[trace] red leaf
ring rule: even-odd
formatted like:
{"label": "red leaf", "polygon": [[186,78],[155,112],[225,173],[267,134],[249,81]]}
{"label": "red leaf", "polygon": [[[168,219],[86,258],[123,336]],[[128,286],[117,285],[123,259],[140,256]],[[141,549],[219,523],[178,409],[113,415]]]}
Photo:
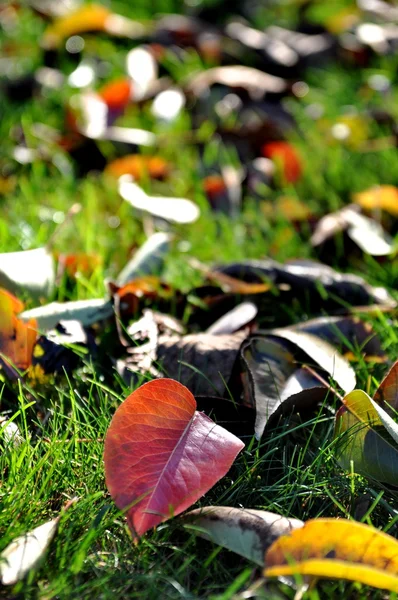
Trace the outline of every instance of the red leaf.
{"label": "red leaf", "polygon": [[262,148],[262,154],[266,157],[275,160],[276,162],[280,161],[286,181],[290,183],[294,183],[300,179],[302,173],[301,160],[295,148],[289,143],[283,141],[267,142]]}
{"label": "red leaf", "polygon": [[226,474],[244,444],[232,434],[216,424],[204,414],[196,411],[196,400],[185,386],[171,379],[161,379],[146,383],[130,395],[117,410],[106,435],[104,457],[107,488],[119,509],[127,509],[128,523],[134,535],[139,536],[158,524],[184,511],[203,495],[221,478]]}

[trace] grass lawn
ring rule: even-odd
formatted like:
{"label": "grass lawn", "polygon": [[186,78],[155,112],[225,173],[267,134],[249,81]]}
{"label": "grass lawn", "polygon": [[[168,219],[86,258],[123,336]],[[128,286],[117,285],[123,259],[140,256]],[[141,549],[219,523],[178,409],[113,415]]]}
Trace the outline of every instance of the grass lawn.
{"label": "grass lawn", "polygon": [[[123,515],[117,511],[105,487],[103,461],[103,439],[115,409],[132,391],[114,370],[83,356],[80,366],[68,375],[0,383],[2,412],[17,423],[26,443],[1,449],[0,458],[0,551],[16,537],[55,516],[72,496],[80,499],[61,519],[59,530],[43,563],[13,588],[0,588],[0,599],[122,599],[126,598],[227,600],[235,598],[257,579],[260,571],[238,556],[198,538],[174,518],[133,543]],[[0,253],[43,247],[53,235],[53,251],[60,253],[90,253],[101,259],[92,273],[75,278],[72,285],[62,278],[48,302],[103,297],[107,293],[106,280],[114,278],[146,238],[146,224],[119,194],[114,179],[99,171],[76,177],[76,164],[61,149],[52,161],[37,160],[23,165],[12,158],[14,148],[22,133],[34,149],[39,144],[32,125],[39,123],[60,130],[64,128],[65,104],[78,91],[65,85],[19,102],[0,95],[0,184],[4,187],[0,202]],[[259,442],[250,436],[244,438],[246,446],[227,475],[197,503],[197,507],[211,504],[263,509],[304,520],[317,517],[354,517],[398,536],[398,495],[394,489],[342,470],[335,457],[333,435],[336,399],[306,420],[294,415],[268,431]],[[315,107],[322,107],[324,121],[332,122],[345,112],[356,111],[372,138],[388,137],[384,126],[365,120],[369,107],[384,109],[398,119],[397,55],[373,56],[365,68],[341,66],[337,60],[305,71],[301,79],[310,86],[303,98],[291,97],[285,101],[298,126],[287,135],[302,157],[303,175],[295,185],[280,180],[276,186],[264,188],[264,199],[275,202],[282,196],[292,197],[307,205],[314,219],[345,206],[354,194],[377,184],[398,185],[398,154],[394,144],[372,151],[357,144],[331,142],[311,114]],[[231,262],[251,258],[270,257],[282,262],[294,258],[320,259],[319,253],[309,244],[310,228],[308,221],[293,222],[289,214],[269,215],[257,199],[246,197],[242,212],[235,218],[212,212],[202,187],[199,146],[189,138],[193,116],[186,108],[172,124],[157,122],[146,107],[131,106],[117,124],[151,130],[160,136],[156,152],[174,166],[167,181],[144,181],[145,190],[158,194],[190,198],[200,206],[201,216],[195,224],[173,226],[177,238],[165,261],[163,280],[186,294],[205,279],[190,263],[191,256],[206,264]],[[22,2],[17,25],[0,33],[0,47],[18,55],[21,74],[30,73],[42,65],[43,55],[38,43],[46,22]],[[339,242],[328,262],[338,270],[359,274],[373,285],[385,286],[394,297],[398,281],[398,261],[388,258],[380,260],[360,252],[348,256]],[[122,74],[129,42],[106,36],[87,34],[85,50],[108,64],[108,80]],[[225,164],[239,166],[237,150],[215,136],[211,122],[200,127],[202,165]],[[396,597],[355,583],[328,580],[305,593],[303,598],[380,598]],[[364,317],[379,335],[391,363],[398,357],[398,330],[395,316],[378,312]],[[359,353],[354,364],[358,388],[374,393],[388,366],[366,362]],[[294,27],[298,8],[276,4],[257,13],[257,27],[275,22]],[[180,63],[169,58],[169,70],[178,82],[195,70],[210,67],[192,48]],[[152,18],[148,2],[110,2],[114,11],[129,17]],[[268,584],[256,597],[277,599],[294,598],[295,591],[284,584]],[[391,79],[391,89],[385,94],[370,89],[366,84],[375,73]],[[179,11],[180,3],[168,0],[154,3],[155,12]],[[116,157],[114,145],[105,141],[99,144],[108,161]],[[309,317],[304,308],[290,311],[291,322],[298,323]],[[76,65],[63,53],[60,67],[70,74]],[[80,203],[81,211],[60,226],[73,203]],[[34,300],[21,294],[27,308],[37,305]],[[261,325],[275,325],[268,316]]]}

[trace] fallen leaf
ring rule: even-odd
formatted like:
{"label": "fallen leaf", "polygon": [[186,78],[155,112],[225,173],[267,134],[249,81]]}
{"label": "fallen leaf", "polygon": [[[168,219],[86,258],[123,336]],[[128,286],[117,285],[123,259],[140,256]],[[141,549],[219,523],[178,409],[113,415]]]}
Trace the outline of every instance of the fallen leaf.
{"label": "fallen leaf", "polygon": [[60,373],[69,373],[79,365],[80,359],[80,353],[89,354],[92,358],[96,351],[96,345],[94,335],[91,330],[85,330],[80,322],[72,320],[62,321],[61,319],[55,328],[40,336],[36,342],[33,352],[32,366],[28,374],[32,380],[36,379],[45,381],[45,376],[49,374]]}
{"label": "fallen leaf", "polygon": [[130,79],[126,78],[120,78],[106,84],[98,91],[98,95],[111,111],[123,111],[131,101],[133,91],[132,88],[132,83]]}
{"label": "fallen leaf", "polygon": [[206,331],[207,334],[217,335],[233,333],[249,325],[255,318],[258,312],[257,308],[253,303],[245,302],[240,304],[213,323]]}
{"label": "fallen leaf", "polygon": [[384,210],[394,216],[398,216],[398,188],[390,185],[379,185],[381,186],[376,186],[362,192],[353,195],[354,201],[366,210]]}
{"label": "fallen leaf", "polygon": [[237,278],[227,275],[220,270],[212,269],[203,264],[196,259],[192,258],[189,263],[192,267],[199,270],[206,276],[208,280],[213,281],[220,285],[224,292],[229,293],[234,293],[243,295],[258,294],[264,293],[269,291],[272,287],[267,283],[249,283]]}
{"label": "fallen leaf", "polygon": [[398,542],[392,537],[368,525],[342,519],[314,519],[306,522],[302,528],[294,531],[288,536],[282,536],[267,550],[265,557],[264,577],[276,577],[302,575],[313,577],[324,577],[330,579],[345,579],[388,590],[398,593]]}
{"label": "fallen leaf", "polygon": [[119,509],[126,510],[128,523],[134,536],[140,536],[148,530],[171,517],[180,514],[203,495],[228,471],[237,455],[244,445],[240,440],[216,424],[203,414],[196,412],[196,402],[189,390],[176,381],[163,379],[147,383],[131,394],[117,410],[106,435],[104,457],[107,488]]}
{"label": "fallen leaf", "polygon": [[154,84],[158,76],[158,67],[153,52],[148,47],[140,46],[129,51],[126,58],[126,63],[127,71],[133,83],[133,97],[135,101],[139,101],[147,96],[150,89]]}
{"label": "fallen leaf", "polygon": [[396,361],[382,381],[374,396],[375,401],[379,403],[384,408],[388,410],[390,406],[393,410],[398,410],[398,361]]}
{"label": "fallen leaf", "polygon": [[352,212],[346,216],[348,225],[347,234],[363,251],[372,256],[387,256],[393,253],[395,249],[392,237],[388,235],[380,224],[374,220],[362,215]]}
{"label": "fallen leaf", "polygon": [[109,300],[101,299],[84,300],[61,303],[55,302],[28,310],[20,313],[19,318],[26,322],[34,319],[37,323],[38,330],[44,331],[52,329],[61,321],[69,321],[71,320],[78,321],[84,326],[89,326],[113,316],[113,306]]}
{"label": "fallen leaf", "polygon": [[238,21],[230,21],[226,27],[226,33],[233,39],[238,41],[246,47],[258,53],[260,53],[267,67],[270,67],[279,73],[285,73],[291,76],[299,61],[299,55],[287,44],[281,40],[275,40],[269,33],[247,26],[244,22]]}
{"label": "fallen leaf", "polygon": [[117,278],[117,284],[120,286],[124,285],[136,278],[159,273],[163,267],[165,256],[169,251],[171,242],[173,237],[170,233],[158,232],[151,235],[139,249],[119,274]]}
{"label": "fallen leaf", "polygon": [[321,219],[316,226],[310,241],[313,246],[318,246],[334,236],[338,233],[345,231],[350,238],[354,241],[361,250],[370,255],[375,256],[385,256],[391,254],[394,250],[394,246],[392,238],[387,234],[378,222],[359,213],[359,207],[353,205],[349,205],[336,212],[326,216]]}
{"label": "fallen leaf", "polygon": [[14,367],[20,370],[25,370],[31,365],[33,349],[37,336],[37,324],[35,319],[31,318],[26,323],[16,316],[23,308],[23,304],[9,292],[0,288],[0,364],[11,378],[18,377],[18,373],[15,371]]}
{"label": "fallen leaf", "polygon": [[31,531],[15,539],[0,553],[0,571],[1,581],[3,585],[13,585],[24,577],[33,568],[39,563],[46,553],[49,546],[56,532],[62,514],[73,504],[78,500],[75,498],[66,503],[61,514],[49,521],[37,527]]}
{"label": "fallen leaf", "polygon": [[114,160],[107,165],[104,172],[116,177],[124,175],[131,175],[136,181],[145,180],[145,178],[159,179],[163,179],[169,174],[169,165],[165,160],[157,156],[148,156],[136,154],[132,154]]}
{"label": "fallen leaf", "polygon": [[254,68],[241,65],[216,67],[194,75],[186,85],[186,91],[196,97],[199,97],[208,92],[209,88],[216,84],[226,86],[232,88],[241,88],[245,89],[251,98],[255,100],[261,98],[266,94],[280,94],[288,91],[288,84],[284,79],[268,74]]}
{"label": "fallen leaf", "polygon": [[249,260],[239,263],[234,263],[221,267],[217,267],[217,271],[242,280],[252,282],[261,282],[265,279],[276,285],[290,285],[290,292],[296,298],[305,297],[307,303],[311,301],[319,306],[319,298],[323,298],[323,308],[335,309],[349,304],[350,306],[372,304],[394,307],[396,303],[384,288],[378,287],[372,287],[361,277],[348,273],[340,273],[328,266],[311,260],[297,260],[282,264],[270,259],[262,260]]}
{"label": "fallen leaf", "polygon": [[363,390],[354,390],[344,398],[344,405],[336,414],[335,428],[336,452],[340,465],[347,470],[351,470],[352,463],[355,472],[385,483],[396,485],[398,478],[398,448],[392,439],[385,430],[383,424],[368,395]]}
{"label": "fallen leaf", "polygon": [[1,580],[3,585],[13,585],[24,577],[44,556],[55,534],[60,517],[56,517],[40,526],[28,533],[15,539],[0,555],[0,568]]}
{"label": "fallen leaf", "polygon": [[38,249],[15,252],[4,253],[0,255],[0,285],[13,293],[21,292],[28,293],[36,298],[43,296],[46,297],[50,295],[54,285],[55,277],[54,260],[48,249],[43,247]]}
{"label": "fallen leaf", "polygon": [[47,28],[44,34],[43,41],[45,47],[57,47],[62,40],[74,35],[92,31],[104,31],[106,22],[111,13],[107,7],[95,4],[89,4],[77,8],[73,11],[58,18]]}
{"label": "fallen leaf", "polygon": [[119,179],[119,194],[135,208],[142,211],[147,212],[156,217],[162,218],[168,221],[182,224],[186,224],[194,222],[199,218],[200,212],[199,207],[190,200],[182,198],[164,197],[156,197],[147,195],[138,185],[124,178],[129,176],[125,176]]}
{"label": "fallen leaf", "polygon": [[87,32],[105,32],[111,35],[133,38],[140,37],[146,33],[145,27],[139,23],[113,13],[107,8],[101,5],[92,3],[77,7],[76,10],[70,12],[58,18],[45,30],[42,41],[42,45],[47,49],[55,49],[59,47],[63,40],[74,35],[83,34]]}
{"label": "fallen leaf", "polygon": [[226,391],[241,344],[246,336],[246,332],[239,332],[228,335],[213,335],[205,333],[187,335],[182,337],[172,336],[160,336],[157,354],[158,366],[168,377],[177,378],[195,394],[212,396],[217,395],[223,396]]}
{"label": "fallen leaf", "polygon": [[354,370],[339,352],[332,345],[313,334],[312,334],[287,327],[274,329],[269,332],[274,336],[281,337],[287,340],[296,346],[310,357],[315,365],[320,366],[327,374],[331,376],[346,393],[354,389],[356,382],[356,378]]}
{"label": "fallen leaf", "polygon": [[277,164],[281,166],[281,171],[286,182],[291,183],[297,182],[302,177],[302,164],[297,151],[290,143],[283,141],[277,141],[273,142],[269,142],[263,145],[262,149],[262,153],[264,157],[274,160]]}
{"label": "fallen leaf", "polygon": [[398,425],[386,411],[376,402],[371,398],[369,399],[381,422],[385,429],[394,441],[398,445]]}
{"label": "fallen leaf", "polygon": [[387,360],[387,356],[382,347],[380,339],[373,329],[371,325],[354,316],[326,316],[309,320],[289,327],[290,329],[307,332],[316,336],[339,348],[345,357],[355,351],[360,352],[361,356],[366,360],[379,362]]}
{"label": "fallen leaf", "polygon": [[289,519],[273,513],[261,510],[236,508],[221,506],[208,506],[191,511],[182,517],[184,523],[189,531],[192,522],[194,533],[202,537],[228,549],[261,566],[264,566],[264,556],[266,551],[280,536],[288,534],[293,530],[302,527],[305,523],[296,519]]}
{"label": "fallen leaf", "polygon": [[255,432],[256,438],[260,439],[268,422],[271,418],[290,411],[295,407],[300,410],[307,410],[324,399],[329,390],[308,371],[299,367],[292,352],[288,350],[283,340],[273,339],[266,336],[260,337],[255,334],[242,343],[241,356],[245,368],[244,373],[244,388],[246,392],[246,402],[250,405],[254,405],[256,410]]}

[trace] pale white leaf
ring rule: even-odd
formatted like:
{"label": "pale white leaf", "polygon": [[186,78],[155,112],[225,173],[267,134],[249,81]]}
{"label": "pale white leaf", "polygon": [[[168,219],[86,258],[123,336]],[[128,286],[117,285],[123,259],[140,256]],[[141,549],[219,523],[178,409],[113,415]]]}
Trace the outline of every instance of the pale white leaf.
{"label": "pale white leaf", "polygon": [[0,555],[0,569],[1,581],[3,585],[12,585],[24,577],[40,560],[44,555],[56,531],[59,519],[58,516],[31,531],[15,539]]}
{"label": "pale white leaf", "polygon": [[53,289],[55,278],[55,273],[53,257],[46,247],[36,249],[0,254],[0,286],[14,293],[23,292],[29,292],[33,297],[48,296]]}
{"label": "pale white leaf", "polygon": [[163,264],[165,256],[170,248],[170,243],[173,237],[170,233],[158,232],[150,236],[146,241],[139,249],[119,274],[117,278],[118,285],[123,285],[137,277],[145,275],[151,275],[159,272]]}
{"label": "pale white leaf", "polygon": [[74,320],[78,321],[84,326],[89,326],[99,321],[109,318],[113,313],[113,308],[111,303],[104,299],[91,299],[85,300],[62,303],[55,302],[22,312],[19,316],[22,320],[27,321],[33,318],[37,320],[39,330],[45,331],[52,329],[61,321],[67,321]]}
{"label": "pale white leaf", "polygon": [[119,194],[135,208],[172,222],[183,224],[191,223],[195,221],[199,218],[200,212],[199,207],[190,200],[182,198],[149,196],[135,183],[124,177],[119,178]]}

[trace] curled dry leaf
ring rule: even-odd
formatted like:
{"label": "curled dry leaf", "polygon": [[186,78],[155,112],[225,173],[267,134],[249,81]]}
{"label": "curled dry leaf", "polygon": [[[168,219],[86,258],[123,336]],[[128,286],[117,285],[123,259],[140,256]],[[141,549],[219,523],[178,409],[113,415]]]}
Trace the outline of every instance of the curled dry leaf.
{"label": "curled dry leaf", "polygon": [[336,442],[336,452],[340,466],[349,471],[352,463],[356,472],[385,483],[396,485],[398,480],[398,447],[393,438],[389,436],[377,411],[369,396],[363,390],[354,390],[344,398],[344,406],[340,408],[336,415],[335,434]]}
{"label": "curled dry leaf", "polygon": [[52,329],[61,321],[78,321],[84,326],[88,326],[111,317],[113,313],[113,308],[110,301],[102,299],[91,299],[89,300],[76,301],[61,303],[55,302],[25,311],[20,313],[19,317],[25,322],[29,322],[33,318],[37,323],[38,329],[44,331]]}
{"label": "curled dry leaf", "polygon": [[194,532],[198,535],[228,549],[261,566],[264,566],[264,555],[267,550],[280,536],[288,534],[293,530],[302,527],[305,523],[296,519],[289,519],[273,513],[261,510],[235,508],[223,506],[208,506],[191,511],[183,517],[184,522],[194,525]]}
{"label": "curled dry leaf", "polygon": [[217,425],[202,413],[196,412],[196,402],[189,390],[176,381],[163,379],[147,383],[131,394],[117,410],[106,435],[104,453],[106,485],[118,508],[126,511],[128,523],[134,536],[140,536],[148,530],[171,517],[179,514],[190,506],[227,473],[237,455],[244,445],[239,439]]}
{"label": "curled dry leaf", "polygon": [[256,410],[255,432],[256,438],[260,439],[269,420],[273,417],[278,417],[281,413],[291,411],[293,407],[299,410],[305,410],[311,408],[324,399],[329,390],[318,381],[312,373],[297,365],[294,355],[287,347],[283,340],[273,339],[267,336],[261,337],[254,335],[242,343],[241,356],[244,367],[243,379],[246,402],[250,405],[254,405]]}
{"label": "curled dry leaf", "polygon": [[174,336],[160,336],[157,354],[158,365],[168,377],[177,378],[195,394],[212,396],[217,395],[223,396],[226,392],[236,359],[237,359],[240,346],[246,336],[246,332],[238,332],[234,334],[213,335],[205,333],[201,334],[193,334],[180,337]]}
{"label": "curled dry leaf", "polygon": [[308,355],[316,365],[320,366],[327,374],[331,376],[346,393],[354,389],[356,382],[355,372],[349,364],[332,345],[316,336],[306,332],[295,330],[286,327],[271,330],[271,334],[287,340],[293,344]]}
{"label": "curled dry leaf", "polygon": [[21,579],[41,560],[48,548],[58,526],[59,518],[58,516],[26,534],[15,539],[0,555],[0,567],[1,581],[3,585],[12,585]]}
{"label": "curled dry leaf", "polygon": [[122,285],[126,284],[137,277],[141,277],[145,275],[151,275],[158,274],[161,270],[164,263],[164,259],[170,248],[170,244],[173,238],[171,234],[161,232],[157,232],[150,236],[143,245],[134,255],[132,259],[127,264],[119,274],[117,278],[117,284]]}
{"label": "curled dry leaf", "polygon": [[[62,513],[55,518],[37,527],[31,531],[15,539],[10,545],[5,548],[0,555],[0,574],[2,585],[13,585],[20,580],[33,568],[37,565],[44,556],[56,532]],[[66,503],[63,509],[63,513],[73,504],[78,500],[75,498]]]}
{"label": "curled dry leaf", "polygon": [[398,361],[396,361],[382,381],[374,396],[375,401],[379,403],[385,410],[389,411],[391,408],[396,412],[398,408]]}
{"label": "curled dry leaf", "polygon": [[21,370],[25,370],[31,365],[33,350],[37,335],[37,324],[35,319],[31,318],[26,323],[16,316],[23,308],[23,304],[16,298],[5,290],[0,289],[0,364],[10,378],[18,377],[18,374],[14,367]]}
{"label": "curled dry leaf", "polygon": [[217,271],[250,282],[260,282],[267,280],[277,285],[290,286],[290,292],[296,299],[305,296],[306,302],[311,301],[315,304],[319,304],[319,298],[322,297],[323,306],[331,309],[344,306],[348,303],[351,306],[360,306],[370,304],[379,304],[387,307],[395,307],[396,303],[384,288],[378,287],[372,287],[361,277],[348,273],[340,273],[328,266],[314,261],[306,260],[298,260],[289,262],[284,265],[270,259],[262,260],[249,260],[239,263],[235,263],[221,267],[217,267]]}
{"label": "curled dry leaf", "polygon": [[394,246],[392,238],[385,232],[383,228],[378,222],[359,213],[359,207],[354,205],[349,205],[334,213],[324,216],[318,223],[310,240],[313,246],[318,246],[342,231],[346,231],[348,236],[356,243],[358,247],[366,253],[373,256],[385,256],[391,254],[394,250]]}
{"label": "curled dry leaf", "polygon": [[190,200],[182,198],[162,197],[157,197],[149,196],[136,184],[122,177],[119,181],[119,194],[135,208],[148,213],[154,216],[173,222],[183,224],[191,223],[195,221],[199,218],[200,212],[199,207]]}
{"label": "curled dry leaf", "polygon": [[264,576],[269,577],[282,577],[299,575],[332,579],[345,579],[388,590],[398,593],[398,543],[396,539],[370,526],[343,519],[315,519],[305,523],[303,527],[294,531],[289,535],[281,537],[266,551]]}
{"label": "curled dry leaf", "polygon": [[337,347],[341,347],[343,353],[353,358],[353,351],[359,351],[364,359],[376,362],[383,362],[388,358],[382,348],[380,339],[369,324],[354,316],[327,316],[313,319],[288,327],[291,330],[303,331],[318,337]]}
{"label": "curled dry leaf", "polygon": [[244,302],[222,316],[207,329],[206,333],[214,335],[229,334],[233,333],[249,325],[254,320],[257,315],[258,311],[257,307],[252,302]]}
{"label": "curled dry leaf", "polygon": [[20,292],[28,293],[36,298],[50,295],[54,286],[55,276],[54,260],[47,248],[39,248],[32,250],[28,250],[17,252],[4,253],[0,255],[0,285],[13,293]]}

